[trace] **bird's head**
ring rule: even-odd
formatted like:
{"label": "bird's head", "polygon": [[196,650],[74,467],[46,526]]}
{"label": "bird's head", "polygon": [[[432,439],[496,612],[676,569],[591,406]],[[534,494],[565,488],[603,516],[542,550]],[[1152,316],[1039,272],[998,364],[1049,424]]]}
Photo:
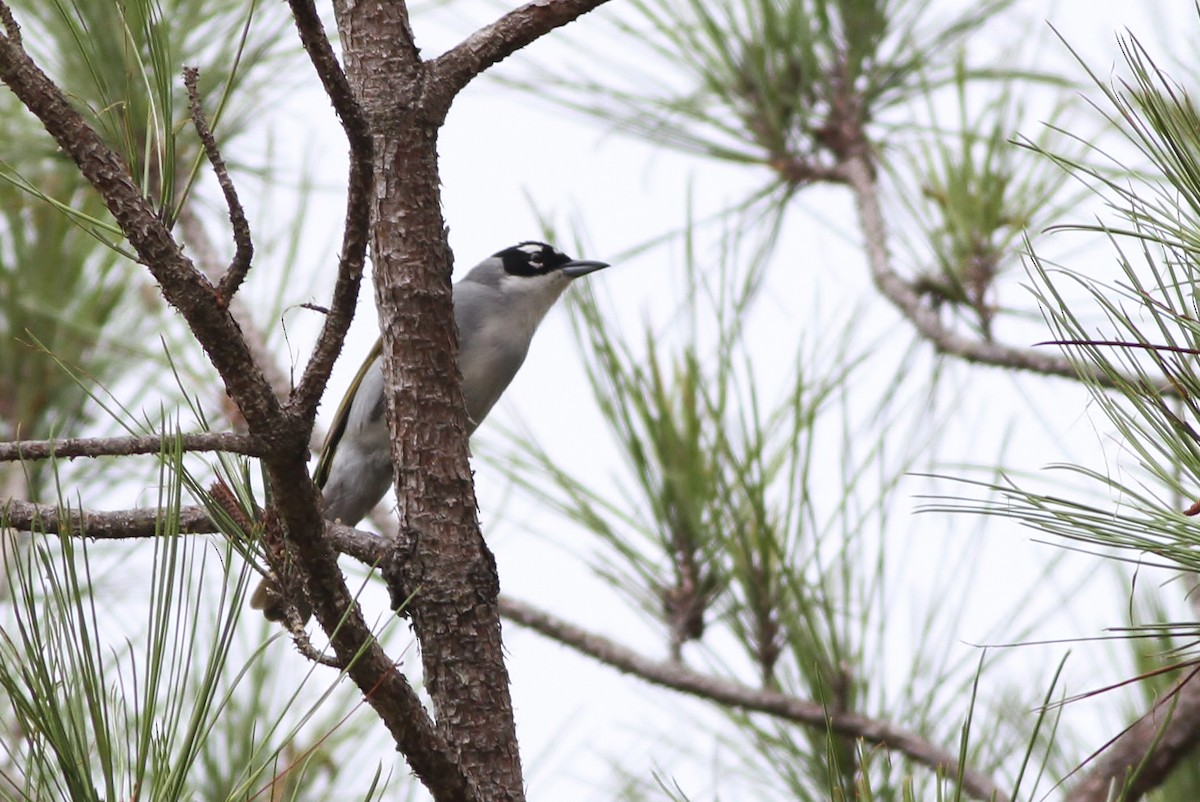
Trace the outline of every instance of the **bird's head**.
{"label": "bird's head", "polygon": [[561,291],[571,280],[610,266],[605,262],[573,259],[551,245],[536,241],[525,241],[497,252],[472,270],[466,279],[508,290],[520,288],[555,287]]}
{"label": "bird's head", "polygon": [[549,244],[535,241],[527,241],[495,253],[492,257],[500,260],[506,273],[513,276],[537,276],[548,275],[558,272],[569,278],[576,278],[609,266],[606,262],[573,259]]}

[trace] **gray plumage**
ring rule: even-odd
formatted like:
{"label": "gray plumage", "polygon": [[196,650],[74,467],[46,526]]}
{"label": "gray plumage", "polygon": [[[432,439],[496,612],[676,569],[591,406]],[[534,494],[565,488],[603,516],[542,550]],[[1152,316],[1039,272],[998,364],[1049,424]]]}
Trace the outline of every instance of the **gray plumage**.
{"label": "gray plumage", "polygon": [[[545,243],[525,242],[499,252],[484,260],[453,286],[454,315],[459,337],[458,367],[461,373],[470,435],[490,411],[523,364],[533,336],[544,317],[573,279],[608,266],[602,262],[573,260]],[[378,341],[354,380],[336,415],[313,478],[322,489],[326,519],[354,526],[376,506],[392,485],[393,477],[385,412],[384,382]],[[252,605],[273,620],[284,620],[284,602],[272,582],[264,580],[252,596]]]}

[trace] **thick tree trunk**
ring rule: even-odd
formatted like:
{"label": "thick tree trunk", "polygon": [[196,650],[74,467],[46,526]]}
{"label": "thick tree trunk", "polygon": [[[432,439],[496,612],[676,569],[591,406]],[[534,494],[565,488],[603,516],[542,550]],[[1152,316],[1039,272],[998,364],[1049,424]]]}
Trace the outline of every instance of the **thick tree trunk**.
{"label": "thick tree trunk", "polygon": [[522,800],[523,783],[507,673],[502,653],[496,568],[480,533],[468,455],[465,415],[456,363],[457,345],[453,322],[451,284],[452,256],[446,243],[437,160],[437,132],[449,103],[430,103],[430,75],[417,53],[402,5],[340,3],[336,6],[348,77],[367,115],[373,139],[376,162],[371,244],[377,303],[382,327],[384,372],[390,389],[387,404],[393,433],[392,451],[397,470],[398,516],[410,548],[395,559],[405,591],[415,594],[408,608],[420,644],[426,681],[434,706],[437,725],[483,800]]}

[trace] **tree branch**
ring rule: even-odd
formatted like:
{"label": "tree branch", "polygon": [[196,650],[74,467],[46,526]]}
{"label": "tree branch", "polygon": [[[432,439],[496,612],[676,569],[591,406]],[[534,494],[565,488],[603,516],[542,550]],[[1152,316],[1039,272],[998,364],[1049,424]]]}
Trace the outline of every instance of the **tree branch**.
{"label": "tree branch", "polygon": [[[800,699],[776,692],[756,689],[734,681],[703,674],[672,661],[658,661],[644,656],[599,634],[593,633],[523,602],[501,595],[500,608],[504,617],[609,666],[650,683],[695,696],[718,704],[766,714],[782,719],[863,740],[903,754],[915,762],[949,776],[955,776],[958,770],[958,755],[933,744],[920,735],[886,722],[851,713],[834,712],[819,703]],[[1001,802],[1008,799],[988,775],[966,767],[962,773],[962,789],[973,798]]]}
{"label": "tree branch", "polygon": [[1113,792],[1124,789],[1123,802],[1134,802],[1163,783],[1184,760],[1193,754],[1200,740],[1200,668],[1193,668],[1175,687],[1171,693],[1156,702],[1147,713],[1102,749],[1101,753],[1094,758],[1088,771],[1068,792],[1064,802],[1106,802],[1113,797]]}
{"label": "tree branch", "polygon": [[158,454],[168,449],[177,448],[183,451],[217,451],[242,454],[250,456],[261,456],[269,450],[261,438],[251,435],[227,432],[188,434],[155,434],[151,435],[99,438],[70,438],[66,439],[0,442],[0,462],[62,458],[117,456],[141,454]]}
{"label": "tree branch", "polygon": [[2,23],[6,36],[19,46],[22,45],[22,37],[20,28],[7,5],[0,3],[0,23]]}
{"label": "tree branch", "polygon": [[[45,534],[86,537],[98,540],[120,540],[153,538],[162,534],[159,522],[163,513],[158,508],[140,508],[110,511],[72,509],[66,510],[56,505],[40,504],[13,499],[0,503],[0,521],[9,528]],[[327,521],[325,532],[329,541],[338,552],[352,557],[367,565],[379,565],[394,546],[395,539]],[[218,529],[203,506],[181,506],[179,510],[179,519],[175,528],[181,534],[218,534]]]}
{"label": "tree branch", "polygon": [[605,0],[535,0],[506,14],[495,22],[475,32],[453,48],[427,64],[430,86],[435,86],[440,97],[439,102],[447,112],[454,97],[474,78],[492,66],[551,31],[568,23],[604,4]]}
{"label": "tree branch", "polygon": [[370,233],[371,188],[373,184],[374,146],[366,117],[336,57],[312,0],[288,0],[302,44],[310,59],[342,125],[350,148],[345,223],[336,281],[330,306],[310,359],[298,384],[292,393],[289,407],[306,420],[313,420],[353,317],[361,285]]}
{"label": "tree branch", "polygon": [[221,155],[214,136],[203,113],[197,82],[199,71],[195,68],[185,68],[183,73],[193,124],[225,198],[235,245],[235,254],[232,261],[217,287],[218,302],[227,305],[243,282],[250,268],[254,252],[249,225],[226,165]]}
{"label": "tree branch", "polygon": [[[88,537],[101,540],[150,538],[161,535],[161,510],[154,508],[142,508],[112,511],[65,510],[57,505],[39,504],[12,499],[0,504],[0,524],[7,528],[38,533]],[[178,531],[184,534],[209,534],[218,531],[203,507],[189,506],[180,508]]]}
{"label": "tree branch", "polygon": [[[277,364],[277,354],[269,346],[267,337],[242,297],[235,296],[229,300],[229,309],[237,321],[256,364],[260,367],[272,391],[280,399],[287,398],[292,389],[291,377]],[[191,253],[193,262],[213,282],[219,281],[220,274],[224,267],[220,258],[200,219],[193,211],[191,205],[185,205],[179,211],[177,222],[186,250]],[[314,432],[310,437],[310,450],[320,449],[323,438]],[[239,414],[230,415],[232,425],[244,427],[244,421]],[[217,398],[219,404],[222,400],[228,405],[228,399]]]}
{"label": "tree branch", "polygon": [[[1101,386],[1112,388],[1117,385],[1107,375],[1088,366],[1078,364],[1059,354],[1012,346],[960,335],[944,324],[937,313],[910,282],[905,281],[892,267],[887,244],[887,228],[879,205],[877,187],[869,157],[861,152],[843,159],[838,168],[854,195],[872,279],[876,287],[901,313],[924,339],[928,341],[941,353],[974,363],[1078,380],[1084,378]],[[1176,390],[1166,383],[1160,390],[1165,394],[1177,394]]]}

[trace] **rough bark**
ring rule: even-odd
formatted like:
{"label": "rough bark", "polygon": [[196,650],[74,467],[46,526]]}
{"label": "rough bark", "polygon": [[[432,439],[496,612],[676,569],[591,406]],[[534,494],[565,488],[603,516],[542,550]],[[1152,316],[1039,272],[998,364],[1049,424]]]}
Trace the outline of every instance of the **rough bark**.
{"label": "rough bark", "polygon": [[428,108],[424,73],[402,5],[338,3],[337,18],[346,57],[347,74],[369,121],[376,157],[372,218],[372,252],[377,303],[382,327],[384,372],[392,391],[387,400],[396,475],[400,530],[410,535],[412,549],[397,561],[405,590],[416,593],[408,608],[420,644],[426,683],[434,705],[438,728],[457,753],[462,770],[475,781],[482,800],[523,800],[522,774],[500,634],[495,566],[480,534],[468,457],[464,407],[457,374],[450,277],[452,264],[442,216],[437,165],[437,133],[445,110]]}

